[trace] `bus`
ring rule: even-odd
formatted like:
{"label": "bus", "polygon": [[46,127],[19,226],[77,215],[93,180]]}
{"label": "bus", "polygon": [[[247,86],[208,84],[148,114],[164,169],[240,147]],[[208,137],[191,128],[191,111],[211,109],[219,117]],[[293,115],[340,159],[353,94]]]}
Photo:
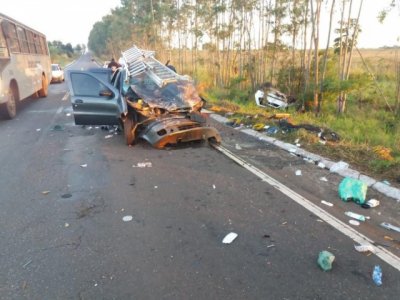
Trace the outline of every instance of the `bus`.
{"label": "bus", "polygon": [[23,100],[29,98],[46,97],[48,93],[48,86],[51,81],[51,60],[45,35],[5,15],[0,13],[0,112],[6,118],[11,119],[16,116],[18,103]]}

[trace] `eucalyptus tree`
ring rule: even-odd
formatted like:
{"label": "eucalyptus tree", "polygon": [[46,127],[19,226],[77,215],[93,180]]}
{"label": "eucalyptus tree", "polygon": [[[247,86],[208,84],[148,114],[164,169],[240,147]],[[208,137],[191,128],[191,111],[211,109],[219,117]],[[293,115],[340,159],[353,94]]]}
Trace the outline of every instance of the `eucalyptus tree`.
{"label": "eucalyptus tree", "polygon": [[[359,24],[359,19],[363,4],[363,0],[360,1],[357,18],[352,18],[352,12],[353,0],[342,0],[342,7],[341,18],[339,22],[340,28],[335,31],[339,34],[339,37],[334,40],[335,53],[339,55],[339,80],[341,84],[339,95],[337,98],[337,112],[340,114],[344,112],[347,98],[347,94],[344,87],[349,86],[343,82],[348,81],[351,68],[352,56],[353,50],[356,46],[359,32],[361,31]],[[347,9],[347,15],[344,14]]]}

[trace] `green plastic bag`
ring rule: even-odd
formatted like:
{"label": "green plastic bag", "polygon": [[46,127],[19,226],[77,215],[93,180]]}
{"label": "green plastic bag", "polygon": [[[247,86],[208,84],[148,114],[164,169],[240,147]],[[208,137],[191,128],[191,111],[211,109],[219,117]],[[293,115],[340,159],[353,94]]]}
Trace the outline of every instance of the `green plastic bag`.
{"label": "green plastic bag", "polygon": [[328,271],[332,269],[332,264],[335,258],[335,256],[330,252],[325,250],[320,252],[317,260],[318,264],[324,271]]}
{"label": "green plastic bag", "polygon": [[345,177],[341,182],[338,189],[339,195],[342,200],[346,202],[351,200],[357,203],[358,204],[364,204],[366,199],[367,189],[367,185],[363,182],[359,180],[353,178],[347,177]]}

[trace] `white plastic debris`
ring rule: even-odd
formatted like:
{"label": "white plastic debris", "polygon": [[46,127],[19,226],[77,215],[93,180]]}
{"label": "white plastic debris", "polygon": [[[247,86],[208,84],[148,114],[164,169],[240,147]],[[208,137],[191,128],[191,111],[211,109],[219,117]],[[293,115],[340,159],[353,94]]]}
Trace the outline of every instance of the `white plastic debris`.
{"label": "white plastic debris", "polygon": [[319,167],[323,169],[325,168],[325,164],[321,162],[319,162],[318,164],[318,168]]}
{"label": "white plastic debris", "polygon": [[125,222],[127,222],[132,221],[133,217],[131,215],[127,215],[125,216],[121,219]]}
{"label": "white plastic debris", "polygon": [[105,138],[106,139],[112,138],[114,136],[112,135],[106,135]]}
{"label": "white plastic debris", "polygon": [[133,167],[137,167],[141,168],[152,167],[152,163],[150,162],[141,162],[137,163],[138,164],[131,166]]}
{"label": "white plastic debris", "polygon": [[295,171],[296,176],[302,176],[302,171],[300,170],[296,170],[296,173]]}
{"label": "white plastic debris", "polygon": [[352,220],[352,219],[348,221],[351,225],[357,226],[361,225],[359,224],[361,223],[355,220]]}
{"label": "white plastic debris", "polygon": [[242,148],[239,144],[235,144],[235,149],[240,150],[242,150]]}
{"label": "white plastic debris", "polygon": [[325,177],[320,177],[320,179],[321,181],[328,182],[328,179]]}
{"label": "white plastic debris", "polygon": [[375,253],[376,252],[374,247],[371,245],[354,245],[355,249],[359,252],[368,252],[368,251],[372,253]]}
{"label": "white plastic debris", "polygon": [[233,242],[236,238],[238,235],[238,234],[234,232],[231,232],[225,236],[222,242],[224,244],[229,244]]}
{"label": "white plastic debris", "polygon": [[216,188],[215,184],[211,185],[213,186],[213,189],[217,189]]}
{"label": "white plastic debris", "polygon": [[67,228],[71,225],[69,223],[65,223],[64,226],[66,228]]}
{"label": "white plastic debris", "polygon": [[328,202],[324,200],[321,200],[321,203],[331,207],[333,207],[333,203]]}
{"label": "white plastic debris", "polygon": [[336,163],[330,168],[330,172],[337,172],[341,170],[347,169],[349,166],[349,164],[345,162],[341,161],[340,161]]}
{"label": "white plastic debris", "polygon": [[81,164],[80,167],[85,168],[87,167],[87,164]]}
{"label": "white plastic debris", "polygon": [[71,113],[67,113],[66,116],[71,116]]}
{"label": "white plastic debris", "polygon": [[37,128],[36,131],[39,132],[41,131],[41,128]]}
{"label": "white plastic debris", "polygon": [[379,200],[373,199],[371,199],[367,201],[366,204],[370,206],[368,207],[376,207],[380,204]]}

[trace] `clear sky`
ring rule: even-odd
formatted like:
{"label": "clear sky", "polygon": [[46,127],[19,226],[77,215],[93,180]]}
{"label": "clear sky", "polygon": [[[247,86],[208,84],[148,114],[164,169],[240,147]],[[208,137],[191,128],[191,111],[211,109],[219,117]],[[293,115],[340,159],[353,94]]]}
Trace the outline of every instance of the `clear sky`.
{"label": "clear sky", "polygon": [[32,28],[44,33],[49,41],[57,40],[65,43],[71,43],[73,47],[77,44],[87,44],[89,34],[93,26],[97,21],[101,21],[102,17],[111,13],[111,9],[113,9],[120,5],[121,0],[66,0],[62,1],[56,0],[1,0],[0,12],[19,21]]}
{"label": "clear sky", "polygon": [[[1,0],[0,12],[9,16],[45,34],[50,41],[59,40],[65,44],[70,43],[74,46],[77,44],[86,44],[91,29],[95,22],[100,21],[102,17],[110,13],[112,9],[120,5],[120,0],[67,0],[63,1],[51,0]],[[400,12],[397,7],[389,14],[384,24],[380,24],[377,19],[378,12],[388,5],[389,0],[364,0],[364,5],[360,20],[362,32],[359,38],[359,48],[374,48],[386,46],[400,45]],[[328,16],[325,12],[325,17],[321,18],[321,44],[323,39],[322,35],[327,31],[323,30],[328,20]],[[360,0],[353,0],[354,4],[354,15],[358,10],[358,4]],[[339,11],[335,13],[339,17]],[[323,10],[328,10],[325,6]],[[335,2],[341,2],[341,0]]]}

